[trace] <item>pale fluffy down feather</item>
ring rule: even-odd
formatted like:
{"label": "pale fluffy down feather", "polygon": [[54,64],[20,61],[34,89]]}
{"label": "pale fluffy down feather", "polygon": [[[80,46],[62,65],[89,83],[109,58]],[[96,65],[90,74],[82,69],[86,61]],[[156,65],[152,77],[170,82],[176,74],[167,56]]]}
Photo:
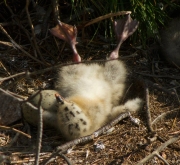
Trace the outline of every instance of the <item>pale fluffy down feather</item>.
{"label": "pale fluffy down feather", "polygon": [[62,67],[59,72],[59,76],[56,84],[56,88],[61,96],[65,98],[64,104],[60,103],[58,106],[58,113],[57,118],[58,122],[57,127],[68,140],[76,139],[77,138],[88,135],[92,133],[115,118],[122,113],[129,111],[134,112],[140,109],[142,105],[142,99],[138,98],[131,100],[129,100],[122,105],[119,105],[119,103],[124,94],[125,87],[127,75],[127,72],[123,62],[116,60],[106,62],[105,64],[96,64],[98,63],[88,65],[84,64],[79,64],[68,66]]}

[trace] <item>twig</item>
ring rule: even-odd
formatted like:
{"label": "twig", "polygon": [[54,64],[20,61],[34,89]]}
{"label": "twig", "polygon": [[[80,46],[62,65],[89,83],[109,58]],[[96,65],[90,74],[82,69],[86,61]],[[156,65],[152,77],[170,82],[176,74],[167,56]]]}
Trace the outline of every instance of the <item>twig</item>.
{"label": "twig", "polygon": [[169,165],[169,164],[161,155],[157,154],[155,155],[160,159],[167,165]]}
{"label": "twig", "polygon": [[36,52],[36,50],[39,55],[41,59],[44,63],[46,65],[50,65],[48,64],[47,63],[42,56],[37,44],[36,39],[36,37],[34,31],[34,27],[32,23],[28,9],[29,5],[29,0],[26,0],[26,7],[25,8],[27,16],[31,30],[33,41],[34,46],[36,49],[35,53]]}
{"label": "twig", "polygon": [[52,5],[54,16],[55,21],[56,20],[60,20],[59,11],[58,5],[59,7],[58,3],[59,5],[59,0],[52,0]]}
{"label": "twig", "polygon": [[[43,17],[43,20],[41,28],[41,37],[45,38],[46,34],[47,36],[48,30],[49,19],[52,12],[52,6],[50,5],[45,14]],[[58,14],[59,16],[59,11]]]}
{"label": "twig", "polygon": [[152,123],[152,125],[156,124],[159,120],[163,120],[164,118],[169,117],[172,115],[175,116],[177,116],[177,113],[180,113],[180,109],[178,108],[176,109],[162,113],[156,118],[154,120]]}
{"label": "twig", "polygon": [[[147,162],[147,161],[151,159],[155,156],[159,155],[159,151],[160,152],[163,150],[169,145],[173,143],[174,143],[180,139],[180,136],[175,136],[173,137],[164,143],[160,146],[154,151],[149,155],[144,158],[139,162],[135,165],[142,165]],[[162,160],[165,162],[166,162],[164,159]]]}
{"label": "twig", "polygon": [[22,47],[15,42],[9,35],[4,28],[0,25],[0,28],[3,33],[7,36],[15,48],[18,48],[20,50],[29,57],[36,61],[37,62],[44,65],[44,63],[34,57],[23,49],[22,48]]}
{"label": "twig", "polygon": [[6,92],[13,96],[22,100],[23,100],[27,97],[19,95],[8,90]]}
{"label": "twig", "polygon": [[5,126],[0,125],[0,129],[9,130],[19,133],[22,135],[27,136],[25,137],[31,138],[31,136],[21,131],[11,127]]}
{"label": "twig", "polygon": [[149,89],[147,84],[145,82],[145,86],[146,90],[145,88],[146,96],[146,108],[147,122],[147,128],[150,132],[154,132],[153,131],[151,120],[151,115],[149,105]]}
{"label": "twig", "polygon": [[158,89],[156,90],[162,91],[168,94],[175,96],[175,92],[172,90],[168,90],[156,83],[154,83],[148,80],[146,80],[146,84],[147,84],[152,87]]}
{"label": "twig", "polygon": [[20,72],[22,73],[18,73],[4,78],[0,78],[0,82],[2,82],[6,80],[11,79],[15,77],[17,77],[25,74],[27,72]]}
{"label": "twig", "polygon": [[13,47],[13,44],[9,42],[1,41],[0,40],[0,44],[7,45],[5,46]]}
{"label": "twig", "polygon": [[[67,63],[59,64],[55,66],[49,67],[38,71],[30,72],[23,72],[12,75],[8,77],[2,78],[0,78],[0,82],[2,82],[6,80],[8,80],[15,77],[21,76],[27,74],[29,76],[33,75],[42,74],[49,71],[56,69],[59,69],[61,67],[71,65],[76,65],[77,63],[78,62],[74,62],[70,63]],[[92,61],[83,61],[78,63],[78,64],[85,63],[101,63],[109,61],[112,61],[110,60],[94,60]]]}
{"label": "twig", "polygon": [[101,16],[89,21],[89,22],[82,26],[85,27],[86,27],[90,25],[98,22],[111,17],[122,15],[131,14],[131,11],[122,11],[115,13],[111,13]]}
{"label": "twig", "polygon": [[129,115],[128,111],[127,113],[123,113],[121,114],[115,119],[114,120],[103,127],[99,129],[92,134],[91,135],[79,138],[66,143],[56,148],[55,154],[54,152],[47,160],[43,161],[42,165],[43,164],[46,164],[51,162],[53,158],[59,154],[60,154],[64,153],[67,149],[75,145],[83,143],[86,143],[92,140],[96,137],[97,137],[108,130],[113,126],[117,124],[120,121],[125,118],[129,116]]}
{"label": "twig", "polygon": [[134,72],[141,75],[150,77],[163,78],[167,78],[176,79],[180,79],[180,77],[178,76],[162,75],[160,75],[148,74],[140,72]]}
{"label": "twig", "polygon": [[41,106],[42,99],[42,95],[40,92],[40,97],[38,103],[38,109],[39,115],[38,128],[37,143],[36,154],[35,161],[35,165],[39,165],[39,159],[41,147],[42,139],[43,125],[43,116],[42,118],[43,114],[43,110]]}
{"label": "twig", "polygon": [[5,146],[7,147],[11,147],[17,140],[20,134],[18,133],[16,133],[16,134],[8,145]]}
{"label": "twig", "polygon": [[63,154],[59,154],[59,156],[63,158],[66,162],[68,165],[72,165],[72,164],[68,158]]}
{"label": "twig", "polygon": [[21,101],[23,102],[21,103],[28,102],[38,95],[41,91],[42,90],[38,90],[37,92],[30,96],[25,100]]}
{"label": "twig", "polygon": [[10,73],[6,68],[2,62],[0,60],[0,64],[2,67],[10,77],[11,74]]}

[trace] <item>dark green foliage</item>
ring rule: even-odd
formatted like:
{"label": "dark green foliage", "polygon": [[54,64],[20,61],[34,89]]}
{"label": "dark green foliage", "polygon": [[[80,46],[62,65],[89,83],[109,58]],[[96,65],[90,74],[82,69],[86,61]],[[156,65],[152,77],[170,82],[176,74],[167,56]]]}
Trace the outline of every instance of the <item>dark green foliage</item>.
{"label": "dark green foliage", "polygon": [[[106,0],[78,0],[80,1],[71,0],[72,8],[71,13],[75,13],[78,19],[76,20],[82,21],[82,17],[78,14],[82,12],[81,11],[86,9],[90,9],[91,11],[88,16],[89,17],[84,20],[85,21],[113,12],[112,13],[119,11],[127,10],[132,11],[132,18],[137,19],[140,23],[137,33],[136,33],[130,38],[133,39],[134,44],[135,43],[141,44],[145,47],[150,39],[154,39],[153,40],[157,38],[159,34],[159,29],[164,26],[165,23],[168,19],[169,12],[174,10],[178,8],[178,1],[172,2],[170,1],[172,0],[164,0],[163,2],[163,9],[161,8],[161,4],[162,4],[155,0],[110,0],[112,1]],[[98,34],[102,35],[108,38],[110,37],[113,38],[112,21],[108,20],[105,20],[93,25],[91,25],[91,30],[94,32],[98,32]]]}

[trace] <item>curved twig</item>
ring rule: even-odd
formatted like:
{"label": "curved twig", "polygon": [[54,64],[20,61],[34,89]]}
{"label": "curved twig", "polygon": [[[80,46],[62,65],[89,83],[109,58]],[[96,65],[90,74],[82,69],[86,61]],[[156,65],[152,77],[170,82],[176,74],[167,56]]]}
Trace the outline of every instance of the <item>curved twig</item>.
{"label": "curved twig", "polygon": [[20,134],[25,136],[29,138],[31,138],[31,136],[21,131],[14,128],[8,126],[4,126],[0,125],[0,129],[11,130],[15,132],[20,133]]}
{"label": "curved twig", "polygon": [[56,151],[46,160],[41,163],[43,164],[47,164],[53,161],[55,156],[56,156],[63,153],[69,148],[75,145],[83,143],[86,143],[92,140],[96,137],[97,137],[108,130],[113,126],[117,124],[120,121],[125,118],[129,116],[129,113],[128,112],[120,114],[116,119],[115,119],[103,127],[99,129],[92,134],[87,136],[76,139],[66,143],[56,148]]}
{"label": "curved twig", "polygon": [[[177,137],[177,135],[173,137],[164,143],[160,146],[154,151],[149,155],[144,158],[139,162],[135,165],[142,165],[147,162],[147,161],[151,159],[155,156],[159,155],[159,152],[163,151],[167,146],[173,143],[174,143],[180,139],[180,138],[179,134]],[[168,162],[166,161],[162,160],[165,162]]]}
{"label": "curved twig", "polygon": [[40,92],[40,97],[38,103],[38,110],[39,114],[38,127],[37,142],[36,154],[35,161],[35,165],[39,165],[39,157],[41,148],[42,138],[43,124],[43,119],[42,115],[43,117],[42,113],[43,115],[43,110],[41,106],[42,99],[42,95]]}

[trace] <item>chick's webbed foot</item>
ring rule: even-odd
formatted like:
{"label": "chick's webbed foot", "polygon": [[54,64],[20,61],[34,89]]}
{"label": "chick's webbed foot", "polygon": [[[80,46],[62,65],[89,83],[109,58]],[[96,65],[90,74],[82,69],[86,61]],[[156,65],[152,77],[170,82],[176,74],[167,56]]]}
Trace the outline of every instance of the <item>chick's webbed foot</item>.
{"label": "chick's webbed foot", "polygon": [[81,62],[81,58],[77,51],[76,46],[77,42],[76,41],[77,34],[77,30],[76,26],[69,25],[64,23],[60,21],[58,21],[58,23],[54,28],[50,29],[50,32],[55,36],[65,41],[70,45],[73,52],[73,61],[76,62]]}

